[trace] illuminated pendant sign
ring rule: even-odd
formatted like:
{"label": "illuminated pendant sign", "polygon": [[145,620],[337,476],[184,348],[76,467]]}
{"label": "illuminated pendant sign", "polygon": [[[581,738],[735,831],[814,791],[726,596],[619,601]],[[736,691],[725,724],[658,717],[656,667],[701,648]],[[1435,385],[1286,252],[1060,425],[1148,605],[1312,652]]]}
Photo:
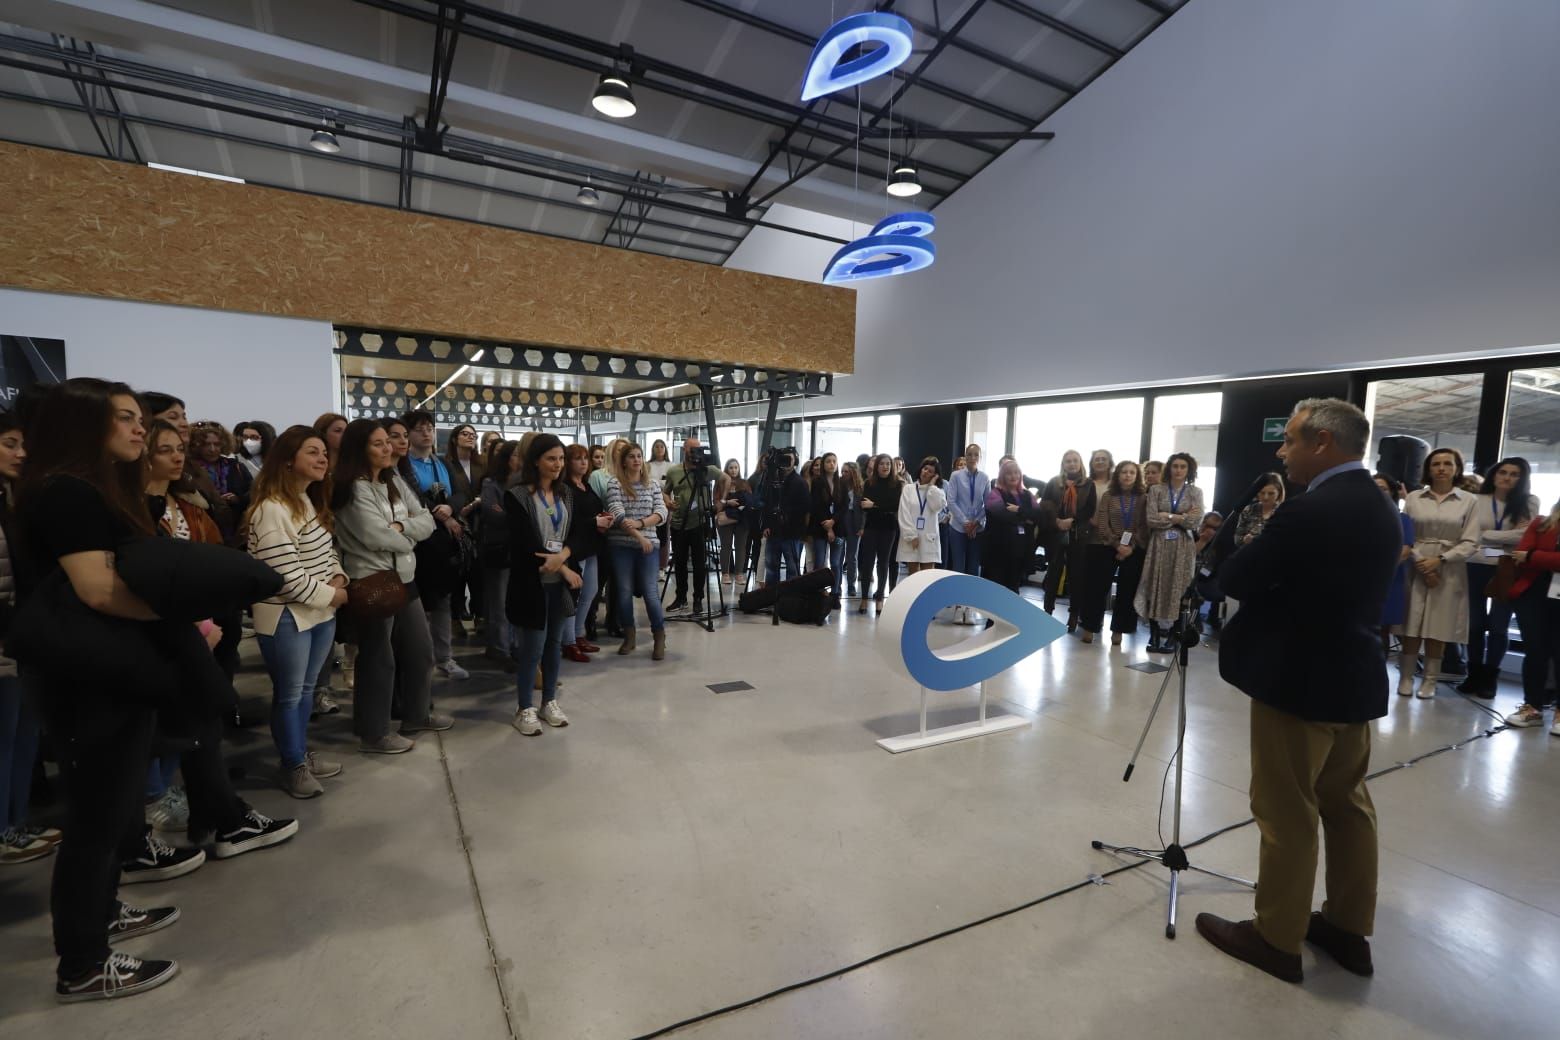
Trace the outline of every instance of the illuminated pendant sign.
{"label": "illuminated pendant sign", "polygon": [[932,265],[936,255],[935,245],[928,238],[935,229],[935,219],[932,214],[923,212],[908,212],[891,215],[877,224],[868,236],[857,240],[840,249],[829,262],[823,275],[823,283],[837,285],[916,271]]}
{"label": "illuminated pendant sign", "polygon": [[[801,97],[804,102],[859,84],[889,72],[906,61],[912,52],[913,32],[910,22],[899,16],[878,11],[847,16],[836,23],[817,41],[808,66]],[[842,63],[841,58],[857,45],[878,44],[860,56]]]}

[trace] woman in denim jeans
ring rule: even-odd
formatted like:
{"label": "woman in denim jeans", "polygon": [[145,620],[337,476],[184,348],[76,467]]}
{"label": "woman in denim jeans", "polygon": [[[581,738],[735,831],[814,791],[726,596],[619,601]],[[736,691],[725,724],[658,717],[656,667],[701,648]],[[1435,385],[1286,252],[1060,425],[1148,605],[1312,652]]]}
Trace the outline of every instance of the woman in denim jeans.
{"label": "woman in denim jeans", "polygon": [[342,765],[320,759],[307,747],[307,728],[313,705],[313,684],[333,649],[336,610],[347,602],[347,578],[331,540],[333,523],[328,500],[329,457],[325,442],[310,427],[292,426],[280,436],[255,481],[247,520],[249,553],[284,577],[284,585],[275,597],[253,605],[257,640],[272,681],[271,731],[280,757],[281,785],[294,798],[311,798],[324,793],[319,778],[338,776]]}
{"label": "woman in denim jeans", "polygon": [[606,548],[604,533],[611,521],[603,502],[595,493],[587,479],[591,463],[589,448],[575,443],[566,449],[565,481],[576,504],[577,524],[573,527],[579,539],[578,551],[571,556],[570,565],[580,576],[582,583],[577,595],[577,605],[574,614],[565,619],[561,637],[562,654],[577,663],[589,662],[589,655],[602,649],[585,637],[587,622],[597,590],[600,559]]}
{"label": "woman in denim jeans", "polygon": [[[565,454],[561,441],[553,434],[540,434],[528,443],[519,481],[512,483],[504,497],[510,535],[510,574],[505,606],[507,619],[514,627],[518,706],[512,725],[525,736],[539,735],[542,721],[555,728],[570,724],[557,701],[557,682],[563,625],[575,610],[573,595],[582,585],[579,575],[567,565],[582,545],[581,533],[594,522],[577,515],[577,500],[563,477]],[[533,703],[534,677],[539,665],[542,673],[543,705],[539,718]]]}
{"label": "woman in denim jeans", "polygon": [[618,619],[624,630],[624,640],[617,652],[622,656],[631,653],[636,647],[636,631],[633,621],[633,599],[636,595],[644,600],[654,642],[652,659],[662,660],[665,652],[664,614],[660,600],[658,581],[658,543],[656,529],[665,519],[659,486],[650,480],[641,449],[631,444],[622,453],[617,473],[608,483],[606,505],[613,522],[607,536],[617,576]]}

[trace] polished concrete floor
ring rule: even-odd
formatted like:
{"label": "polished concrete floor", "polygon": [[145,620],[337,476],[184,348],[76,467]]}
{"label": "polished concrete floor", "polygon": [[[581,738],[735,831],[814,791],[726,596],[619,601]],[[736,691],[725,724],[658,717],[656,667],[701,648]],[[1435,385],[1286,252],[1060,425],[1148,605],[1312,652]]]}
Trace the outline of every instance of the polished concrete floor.
{"label": "polished concrete floor", "polygon": [[[436,691],[459,725],[400,757],[366,758],[353,753],[345,715],[317,722],[318,744],[347,765],[320,800],[292,802],[268,784],[269,739],[259,728],[233,738],[232,758],[250,768],[245,795],[265,812],[300,816],[304,830],[290,845],[210,865],[181,880],[124,889],[131,902],[181,906],[176,926],[124,946],[132,954],[178,957],[182,977],[157,991],[120,1002],[56,1007],[47,921],[48,861],[0,873],[0,1036],[29,1038],[402,1037],[628,1040],[1059,891],[1120,864],[1089,841],[1155,845],[1161,781],[1175,736],[1168,709],[1155,724],[1132,782],[1120,778],[1162,677],[1128,669],[1145,655],[1065,638],[988,685],[996,709],[1031,719],[1029,728],[894,756],[873,741],[916,728],[916,688],[882,662],[871,643],[876,619],[848,614],[817,630],[734,617],[712,634],[674,623],[666,662],[604,654],[587,666],[565,662],[563,698],[574,724],[527,739],[512,730],[513,681],[468,659],[475,677]],[[1472,702],[1446,694],[1431,703],[1397,700],[1377,727],[1377,769],[1457,741],[1462,745],[1375,781],[1383,848],[1375,979],[1361,980],[1307,952],[1305,985],[1288,986],[1214,952],[1191,928],[1197,911],[1249,916],[1250,894],[1217,878],[1189,874],[1182,888],[1180,939],[1164,939],[1167,873],[1154,863],[675,1034],[695,1038],[904,1037],[1557,1037],[1560,964],[1560,741],[1539,728],[1468,740],[1493,724]],[[1247,818],[1246,698],[1219,682],[1211,650],[1191,655],[1184,840]],[[1258,835],[1247,825],[1193,850],[1194,863],[1252,877]],[[934,725],[973,717],[973,693],[936,695]],[[706,685],[737,680],[754,689],[715,695]],[[1511,711],[1516,690],[1505,688],[1495,706]]]}

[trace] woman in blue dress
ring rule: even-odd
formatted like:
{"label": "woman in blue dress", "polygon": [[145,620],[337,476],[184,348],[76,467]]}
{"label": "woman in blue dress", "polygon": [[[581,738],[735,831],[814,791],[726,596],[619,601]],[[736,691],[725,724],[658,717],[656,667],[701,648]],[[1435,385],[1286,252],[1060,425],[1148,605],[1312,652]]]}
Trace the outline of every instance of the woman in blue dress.
{"label": "woman in blue dress", "polygon": [[[1400,516],[1403,532],[1404,546],[1398,567],[1384,604],[1381,622],[1383,631],[1383,645],[1388,646],[1390,637],[1390,628],[1403,622],[1405,617],[1408,574],[1408,562],[1415,539],[1415,529],[1413,519],[1403,512]],[[1379,473],[1374,476],[1378,486],[1400,511],[1404,495],[1403,484],[1392,477]]]}

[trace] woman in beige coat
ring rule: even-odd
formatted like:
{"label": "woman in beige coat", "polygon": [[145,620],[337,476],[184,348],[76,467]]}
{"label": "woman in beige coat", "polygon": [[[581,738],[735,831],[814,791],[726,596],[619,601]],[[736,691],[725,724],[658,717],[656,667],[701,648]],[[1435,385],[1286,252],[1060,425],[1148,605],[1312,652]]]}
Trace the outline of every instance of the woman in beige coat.
{"label": "woman in beige coat", "polygon": [[1478,497],[1455,486],[1463,468],[1462,455],[1454,448],[1437,448],[1427,457],[1422,478],[1427,486],[1407,495],[1404,511],[1413,521],[1415,533],[1404,623],[1393,628],[1401,638],[1399,696],[1415,696],[1414,673],[1422,641],[1425,645],[1425,671],[1417,696],[1422,699],[1434,698],[1445,644],[1468,641],[1468,562],[1477,548],[1480,533],[1473,513]]}

